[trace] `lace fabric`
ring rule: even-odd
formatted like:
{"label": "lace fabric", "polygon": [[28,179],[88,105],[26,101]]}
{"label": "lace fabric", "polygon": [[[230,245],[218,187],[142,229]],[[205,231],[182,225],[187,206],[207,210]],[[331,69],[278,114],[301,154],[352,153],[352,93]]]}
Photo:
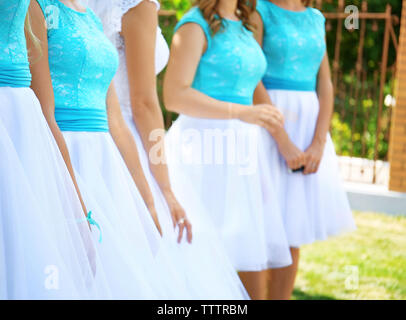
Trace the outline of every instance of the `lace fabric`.
{"label": "lace fabric", "polygon": [[194,7],[180,20],[175,29],[175,31],[184,25],[190,23],[196,24],[201,27],[206,36],[208,44],[206,52],[202,56],[197,69],[192,87],[197,90],[204,93],[209,96],[218,100],[251,105],[255,89],[264,74],[266,67],[266,61],[263,52],[253,36],[252,32],[246,29],[241,22],[227,19],[222,19],[223,29],[219,32],[213,35],[207,22],[204,18],[201,11],[198,7]]}
{"label": "lace fabric", "polygon": [[[85,0],[82,2],[93,9],[102,22],[106,36],[110,39],[114,45],[118,48],[123,45],[123,41],[120,34],[122,27],[122,17],[131,9],[135,7],[145,0]],[[157,6],[157,10],[159,10],[160,6],[159,2],[156,0],[146,0],[155,3]]]}
{"label": "lace fabric", "polygon": [[[62,131],[108,131],[106,104],[106,98],[107,92],[117,70],[118,64],[118,58],[117,51],[103,33],[102,24],[93,11],[88,9],[84,12],[75,11],[57,0],[37,0],[43,10],[48,26],[48,49],[50,69],[55,97],[55,114],[58,124]],[[52,25],[54,16],[58,17],[58,26]]]}
{"label": "lace fabric", "polygon": [[29,0],[16,0],[14,1],[1,1],[0,4],[0,86],[28,87],[30,83],[31,77],[29,70],[28,56],[24,31],[24,24],[29,4]]}
{"label": "lace fabric", "polygon": [[307,8],[302,11],[291,11],[278,6],[267,0],[258,0],[257,10],[261,16],[264,26],[263,50],[267,59],[268,65],[264,81],[265,86],[269,89],[287,89],[292,88],[298,90],[315,90],[317,75],[323,58],[326,51],[325,34],[325,19],[321,12],[313,8]]}
{"label": "lace fabric", "polygon": [[[130,88],[129,88],[127,68],[125,48],[124,40],[120,34],[122,26],[122,18],[130,9],[134,8],[143,1],[149,1],[155,3],[158,11],[160,6],[158,1],[154,0],[87,0],[87,4],[98,16],[103,23],[104,31],[107,36],[112,42],[117,49],[119,54],[119,67],[114,80],[115,85],[121,108],[122,108],[124,115],[131,117]],[[157,74],[165,68],[169,57],[169,49],[166,42],[159,27],[158,26],[157,34],[155,58],[155,69]]]}

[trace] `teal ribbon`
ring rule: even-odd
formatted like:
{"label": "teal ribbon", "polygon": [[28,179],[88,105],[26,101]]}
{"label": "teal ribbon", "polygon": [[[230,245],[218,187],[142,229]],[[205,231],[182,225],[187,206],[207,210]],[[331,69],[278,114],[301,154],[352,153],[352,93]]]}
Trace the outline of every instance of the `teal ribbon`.
{"label": "teal ribbon", "polygon": [[102,241],[102,231],[100,226],[92,217],[92,211],[89,211],[89,212],[86,219],[89,223],[90,225],[94,225],[99,231],[100,236],[99,237],[99,243],[103,242]]}

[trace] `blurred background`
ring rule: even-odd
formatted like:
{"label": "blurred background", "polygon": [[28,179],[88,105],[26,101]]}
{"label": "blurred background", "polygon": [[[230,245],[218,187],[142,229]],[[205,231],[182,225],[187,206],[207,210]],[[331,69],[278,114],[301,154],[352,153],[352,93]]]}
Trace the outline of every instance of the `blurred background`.
{"label": "blurred background", "polygon": [[[406,83],[400,81],[406,73],[406,32],[400,33],[401,27],[406,30],[406,13],[402,14],[402,0],[314,0],[312,5],[322,11],[326,18],[327,42],[335,91],[335,109],[332,121],[331,132],[340,160],[340,167],[358,225],[358,231],[352,234],[309,246],[304,248],[301,267],[295,293],[295,299],[406,299],[406,102],[401,92],[406,92]],[[193,4],[193,0],[161,0],[160,24],[166,39],[170,44],[175,24]],[[350,20],[355,29],[346,27],[346,17],[358,10],[358,21]],[[162,104],[167,128],[177,116],[167,112]],[[164,72],[159,75],[158,89],[161,96]],[[401,64],[405,66],[405,71],[401,72]]]}

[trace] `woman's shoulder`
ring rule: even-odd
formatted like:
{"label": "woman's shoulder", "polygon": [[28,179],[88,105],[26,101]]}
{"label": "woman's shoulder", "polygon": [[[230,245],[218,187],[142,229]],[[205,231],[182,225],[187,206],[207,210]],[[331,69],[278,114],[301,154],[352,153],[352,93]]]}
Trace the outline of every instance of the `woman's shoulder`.
{"label": "woman's shoulder", "polygon": [[[158,11],[160,7],[160,3],[156,0],[118,0],[118,6],[119,6],[121,10],[121,14],[123,15],[133,8],[137,7],[139,4],[145,1],[147,2],[151,2],[155,4],[157,8]],[[112,0],[108,0],[110,1]]]}
{"label": "woman's shoulder", "polygon": [[257,2],[256,11],[257,11],[261,18],[264,23],[267,19],[267,14],[269,9],[268,6],[268,2],[270,1],[260,0],[258,1]]}
{"label": "woman's shoulder", "polygon": [[310,12],[315,18],[324,23],[326,19],[325,18],[322,12],[319,10],[315,8],[309,7],[309,10]]}
{"label": "woman's shoulder", "polygon": [[187,23],[194,23],[199,24],[205,31],[209,29],[210,29],[208,22],[205,19],[199,7],[193,7],[184,15],[178,23],[175,29],[175,31],[178,29],[183,25]]}
{"label": "woman's shoulder", "polygon": [[200,26],[204,33],[209,47],[211,43],[211,41],[212,35],[209,23],[207,22],[202,13],[199,7],[194,7],[188,11],[181,19],[178,23],[175,28],[175,32],[181,27],[186,24],[190,23],[194,23]]}

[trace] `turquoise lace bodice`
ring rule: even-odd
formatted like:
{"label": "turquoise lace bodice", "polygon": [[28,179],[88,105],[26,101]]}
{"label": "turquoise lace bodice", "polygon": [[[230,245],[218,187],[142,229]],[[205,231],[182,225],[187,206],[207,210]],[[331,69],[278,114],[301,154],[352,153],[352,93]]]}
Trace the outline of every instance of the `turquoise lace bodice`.
{"label": "turquoise lace bodice", "polygon": [[307,8],[303,11],[296,12],[284,9],[267,0],[258,0],[257,10],[261,16],[264,26],[263,50],[267,59],[268,65],[263,81],[267,89],[276,89],[314,91],[316,88],[317,76],[321,62],[326,52],[325,35],[325,19],[321,12],[313,8]]}
{"label": "turquoise lace bodice", "polygon": [[197,23],[203,30],[207,39],[207,49],[201,58],[195,77],[193,84],[193,88],[215,99],[248,105],[252,105],[253,94],[257,85],[264,74],[266,67],[266,61],[261,49],[254,38],[252,32],[247,30],[243,25],[241,21],[236,21],[223,19],[223,28],[213,36],[209,26],[198,7],[194,7],[183,17],[176,27],[175,31],[187,23]]}
{"label": "turquoise lace bodice", "polygon": [[49,61],[55,98],[55,116],[61,131],[108,131],[108,126],[106,106],[106,100],[108,89],[118,68],[118,55],[116,49],[103,33],[101,22],[89,8],[84,12],[78,12],[66,6],[58,0],[37,0],[41,7],[46,18],[48,29],[48,45]]}
{"label": "turquoise lace bodice", "polygon": [[28,0],[0,0],[0,87],[29,87],[31,82],[31,76],[29,66],[24,29],[24,25],[30,1]]}

